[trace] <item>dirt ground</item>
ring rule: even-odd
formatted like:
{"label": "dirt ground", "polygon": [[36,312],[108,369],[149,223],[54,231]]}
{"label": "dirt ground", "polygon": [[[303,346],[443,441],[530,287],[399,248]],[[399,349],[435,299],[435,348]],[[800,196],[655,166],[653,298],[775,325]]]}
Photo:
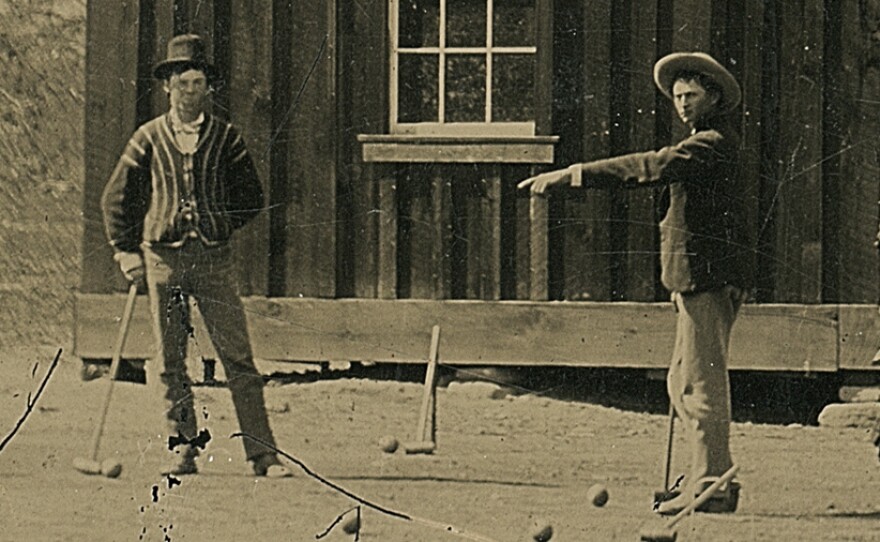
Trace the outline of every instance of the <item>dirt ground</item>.
{"label": "dirt ground", "polygon": [[[363,506],[360,534],[345,534],[338,524],[322,540],[405,541],[486,540],[529,541],[534,520],[542,518],[554,527],[553,541],[636,541],[643,525],[653,520],[649,500],[660,484],[666,421],[664,416],[544,397],[537,394],[509,394],[494,384],[454,382],[438,390],[438,448],[433,455],[384,454],[377,441],[387,434],[406,441],[416,427],[423,386],[415,382],[336,378],[269,386],[265,389],[279,446],[317,474],[372,503],[417,519],[407,521]],[[240,442],[229,437],[237,428],[226,388],[196,387],[201,424],[213,437],[200,459],[201,472],[172,487],[157,472],[165,456],[151,387],[117,382],[99,458],[117,458],[125,467],[119,479],[86,476],[71,468],[74,457],[88,457],[91,435],[109,381],[80,382],[79,360],[65,355],[28,420],[0,456],[0,515],[3,519],[2,540],[316,540],[339,516],[359,503],[324,485],[292,462],[293,479],[269,480],[250,477]],[[731,441],[743,486],[739,512],[730,516],[697,514],[679,525],[679,540],[690,541],[880,541],[880,464],[865,432],[805,426],[734,423]],[[0,353],[0,431],[5,436],[23,412],[28,396],[36,390],[53,357],[54,348],[23,348]],[[597,482],[607,486],[611,498],[604,508],[593,507],[586,498],[588,488]],[[686,458],[677,453],[674,472],[682,472]]]}
{"label": "dirt ground", "polygon": [[[370,502],[417,519],[412,522],[364,507],[361,533],[346,536],[337,525],[322,541],[452,541],[469,539],[448,531],[480,534],[470,540],[529,541],[533,520],[543,518],[555,528],[554,542],[637,540],[642,525],[652,519],[650,498],[661,483],[666,419],[658,409],[620,409],[579,401],[554,399],[537,393],[509,394],[486,383],[454,383],[438,391],[438,450],[429,457],[382,453],[377,440],[388,434],[404,440],[415,431],[422,387],[411,382],[370,379],[335,378],[267,387],[271,418],[280,447],[322,476]],[[249,475],[240,442],[228,438],[237,429],[227,389],[204,387],[195,389],[202,424],[213,436],[200,460],[201,473],[173,486],[157,472],[167,452],[157,432],[162,425],[149,387],[127,383],[116,384],[100,457],[119,460],[125,467],[118,479],[85,476],[71,468],[74,457],[88,457],[91,435],[109,381],[82,382],[79,377],[80,360],[65,355],[29,418],[0,454],[0,540],[170,540],[315,540],[337,517],[357,504],[292,464],[294,479],[262,481]],[[0,96],[0,250],[0,371],[0,439],[12,430],[46,371],[58,344],[69,351],[73,293],[79,278],[83,165],[85,2],[81,0],[0,0],[0,55],[5,59]],[[697,515],[679,526],[679,541],[880,540],[880,463],[864,432],[794,425],[734,423],[732,442],[743,488],[739,512],[730,516]],[[611,496],[605,508],[594,508],[585,497],[589,486],[605,483]],[[741,402],[739,420],[758,419],[761,408]],[[678,453],[675,472],[681,472],[686,460]]]}

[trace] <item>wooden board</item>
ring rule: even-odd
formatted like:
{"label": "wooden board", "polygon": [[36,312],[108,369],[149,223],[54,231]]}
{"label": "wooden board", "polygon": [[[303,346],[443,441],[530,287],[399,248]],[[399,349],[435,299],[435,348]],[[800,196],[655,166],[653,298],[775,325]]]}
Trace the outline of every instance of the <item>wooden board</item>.
{"label": "wooden board", "polygon": [[[530,202],[529,191],[518,190],[514,201],[515,209],[515,232],[514,263],[515,299],[526,300],[530,299],[531,283],[531,235]],[[536,168],[531,167],[529,175],[537,173]]]}
{"label": "wooden board", "polygon": [[[443,328],[443,362],[450,364],[666,368],[672,352],[676,316],[669,303],[542,303],[511,301],[338,300],[246,298],[245,302],[255,354],[259,358],[302,361],[355,360],[384,362],[423,363],[433,324]],[[735,326],[731,346],[731,369],[809,372],[837,370],[838,328],[836,306],[777,305],[746,305]],[[76,296],[75,354],[85,357],[109,357],[125,296],[84,294]],[[146,302],[138,301],[126,357],[151,357],[152,345]]]}
{"label": "wooden board", "polygon": [[[655,132],[655,101],[657,93],[653,80],[653,66],[657,58],[657,3],[633,2],[630,9],[629,60],[626,72],[630,77],[628,106],[629,140],[630,152],[656,149]],[[655,188],[643,188],[626,192],[626,229],[625,298],[631,301],[654,301],[659,262],[659,243],[657,222],[655,216]]]}
{"label": "wooden board", "polygon": [[436,299],[446,299],[451,297],[452,287],[452,270],[451,251],[453,224],[452,190],[455,180],[440,168],[428,167],[431,191],[430,228],[431,239],[429,244],[432,248],[430,256],[432,293],[431,298]]}
{"label": "wooden board", "polygon": [[545,143],[506,143],[500,144],[476,142],[472,143],[381,143],[368,141],[363,143],[363,161],[375,162],[419,163],[424,162],[457,163],[551,163],[553,159],[553,146]]}
{"label": "wooden board", "polygon": [[672,0],[673,6],[673,37],[672,41],[673,51],[698,51],[711,52],[712,40],[712,7],[717,0],[708,1],[704,0]]}
{"label": "wooden board", "polygon": [[778,161],[777,178],[779,183],[775,225],[776,229],[775,257],[777,261],[774,301],[814,303],[821,301],[822,243],[822,165],[823,5],[822,0],[795,0],[780,3],[781,58],[779,77],[779,127],[777,155]]}
{"label": "wooden board", "polygon": [[[354,295],[361,298],[387,297],[393,281],[393,288],[396,297],[397,283],[397,253],[398,249],[397,194],[396,172],[386,165],[376,164],[363,164],[359,169],[361,177],[354,179],[351,187],[350,228],[352,239],[347,261],[343,260],[341,264],[351,266]],[[390,217],[385,214],[390,211],[395,216],[392,224]],[[394,254],[389,255],[388,251],[393,249]],[[394,185],[394,191],[387,190]],[[388,266],[394,264],[393,270]]]}
{"label": "wooden board", "polygon": [[254,36],[273,36],[272,12],[254,2],[239,2],[233,4],[228,22],[229,71],[227,75],[229,108],[228,118],[239,128],[251,154],[266,195],[267,208],[233,238],[233,243],[242,295],[268,295],[269,265],[269,229],[270,221],[268,203],[271,199],[269,181],[271,173],[270,162],[274,135],[272,127],[272,41],[267,39],[253,39]]}
{"label": "wooden board", "polygon": [[[364,0],[357,3],[342,3],[339,12],[341,58],[347,68],[340,72],[340,93],[347,98],[343,102],[350,125],[350,134],[383,134],[387,129],[387,72],[388,58],[386,48],[388,30],[387,19],[388,2],[384,0]],[[350,252],[346,256],[350,261],[342,261],[338,264],[351,266],[354,296],[364,298],[376,297],[380,282],[389,285],[385,271],[390,271],[390,267],[379,268],[378,256],[382,240],[390,232],[380,233],[379,210],[384,213],[389,204],[380,193],[376,180],[393,178],[390,165],[370,164],[362,162],[361,143],[355,142],[349,147],[344,147],[349,152],[343,156],[351,165],[350,214],[347,218],[352,239]],[[395,276],[396,272],[396,250],[395,246]]]}
{"label": "wooden board", "polygon": [[538,195],[529,197],[529,223],[530,227],[529,248],[530,253],[529,280],[529,299],[536,301],[545,301],[549,299],[549,279],[548,266],[549,246],[548,237],[549,207],[547,197]]}
{"label": "wooden board", "polygon": [[[181,24],[175,8],[177,0],[155,0],[152,12],[153,17],[151,21],[152,25],[150,36],[153,40],[152,44],[145,44],[145,50],[152,53],[149,58],[141,58],[141,62],[145,62],[151,67],[167,57],[167,43],[171,38],[179,33]],[[167,111],[169,107],[169,102],[161,81],[153,79],[151,96],[152,110],[151,118],[157,116]],[[211,47],[212,40],[208,39],[207,47]]]}
{"label": "wooden board", "polygon": [[[211,42],[214,46],[212,51],[214,59],[218,58],[217,37],[215,35],[215,3],[198,0],[177,0],[175,34],[184,33],[193,33],[205,36],[214,36],[214,38]],[[245,13],[256,16],[256,12],[251,9],[246,9]],[[263,9],[264,13],[270,10]]]}
{"label": "wooden board", "polygon": [[[536,0],[536,30],[539,41],[537,45],[535,83],[535,130],[537,134],[546,135],[552,134],[553,62],[554,50],[553,31],[554,23],[553,0]],[[552,162],[552,149],[549,162]]]}
{"label": "wooden board", "polygon": [[[570,300],[607,301],[611,297],[610,197],[607,190],[591,190],[587,193],[566,201],[564,215],[564,274],[565,278],[564,297]],[[582,22],[584,30],[582,63],[583,67],[583,102],[581,119],[583,138],[577,145],[576,155],[572,161],[581,162],[609,157],[610,150],[610,97],[613,91],[611,87],[611,0],[584,2]]]}
{"label": "wooden board", "polygon": [[287,150],[288,190],[286,205],[286,239],[285,262],[286,294],[292,296],[333,297],[336,293],[336,249],[337,139],[341,135],[337,132],[336,39],[336,1],[292,3],[292,32],[286,38],[288,48],[284,55],[291,65],[290,82],[292,93],[284,120],[289,126],[290,142]]}
{"label": "wooden board", "polygon": [[840,367],[844,369],[873,370],[880,371],[880,363],[872,361],[880,349],[880,317],[876,306],[870,305],[840,305]]}
{"label": "wooden board", "polygon": [[397,181],[390,169],[386,169],[385,174],[376,181],[378,193],[378,213],[374,213],[378,222],[378,273],[377,296],[383,299],[393,299],[397,297],[397,280],[398,268],[397,261],[398,239],[398,212]]}
{"label": "wooden board", "polygon": [[830,122],[826,121],[826,154],[830,168],[826,172],[826,185],[836,188],[832,194],[826,194],[826,203],[836,211],[826,214],[835,220],[826,220],[826,228],[835,233],[832,246],[826,236],[824,250],[832,251],[825,259],[836,274],[836,290],[840,301],[848,303],[876,303],[880,297],[880,273],[878,269],[878,252],[874,245],[878,229],[878,180],[880,176],[880,156],[878,152],[877,135],[880,131],[880,109],[875,102],[880,94],[880,57],[876,44],[871,52],[864,50],[864,44],[871,42],[871,28],[876,29],[880,18],[880,9],[871,14],[859,0],[845,0],[835,4],[837,20],[840,26],[836,35],[837,42],[827,48],[834,56],[825,60],[828,80],[835,83],[827,86]]}
{"label": "wooden board", "polygon": [[499,166],[489,166],[477,170],[479,178],[470,181],[475,185],[470,192],[466,202],[465,231],[467,268],[466,281],[466,298],[471,299],[500,300],[501,254],[501,179]]}
{"label": "wooden board", "polygon": [[403,267],[402,272],[408,275],[409,297],[423,299],[443,299],[451,296],[451,283],[452,201],[452,170],[429,165],[419,165],[408,168],[405,190],[406,199],[399,219],[406,221],[407,241],[398,245],[404,253],[398,262]]}
{"label": "wooden board", "polygon": [[[740,108],[742,133],[740,157],[741,163],[741,199],[744,211],[747,230],[753,247],[757,241],[762,224],[760,213],[761,162],[762,132],[761,123],[765,111],[762,93],[763,77],[762,70],[763,30],[764,8],[762,2],[751,2],[741,3],[733,1],[729,3],[732,12],[729,24],[731,58],[738,60],[730,69],[740,82],[743,94],[743,104]],[[757,272],[757,256],[753,250],[748,255],[751,282],[755,283]]]}
{"label": "wooden board", "polygon": [[83,292],[100,293],[126,289],[125,280],[112,259],[113,252],[106,238],[100,202],[104,188],[125,145],[136,127],[136,101],[137,97],[139,14],[137,4],[106,1],[96,1],[87,3],[87,48],[85,83],[86,87],[85,140],[89,143],[84,146],[85,178],[83,193],[83,255],[80,288]]}

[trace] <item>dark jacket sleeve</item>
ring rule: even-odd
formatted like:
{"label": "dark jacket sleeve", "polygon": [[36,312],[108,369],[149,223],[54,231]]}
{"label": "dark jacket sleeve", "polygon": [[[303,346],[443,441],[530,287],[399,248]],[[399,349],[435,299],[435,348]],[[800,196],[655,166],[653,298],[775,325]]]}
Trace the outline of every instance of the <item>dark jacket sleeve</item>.
{"label": "dark jacket sleeve", "polygon": [[230,223],[234,229],[240,228],[252,220],[265,207],[264,192],[252,158],[246,147],[243,139],[233,127],[230,132],[231,143],[229,149],[227,179],[229,183],[227,194],[226,210]]}
{"label": "dark jacket sleeve", "polygon": [[666,183],[676,181],[700,181],[714,167],[720,157],[718,148],[724,137],[717,131],[709,130],[696,133],[673,146],[667,146],[655,151],[633,153],[596,161],[588,162],[582,165],[582,177],[584,185],[591,187],[606,187],[623,183],[633,185],[641,185],[653,183]]}
{"label": "dark jacket sleeve", "polygon": [[150,160],[151,146],[148,138],[142,130],[138,130],[128,142],[104,190],[101,202],[107,239],[116,251],[139,252],[143,233],[143,225],[150,198],[151,183],[150,174]]}

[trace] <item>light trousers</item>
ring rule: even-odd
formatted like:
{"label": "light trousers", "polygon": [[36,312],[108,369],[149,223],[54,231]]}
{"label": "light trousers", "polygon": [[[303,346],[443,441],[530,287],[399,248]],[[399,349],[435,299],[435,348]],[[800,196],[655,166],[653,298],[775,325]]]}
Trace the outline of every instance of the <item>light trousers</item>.
{"label": "light trousers", "polygon": [[685,487],[700,491],[695,485],[701,478],[721,475],[732,466],[729,442],[729,432],[731,419],[730,388],[728,372],[728,354],[731,331],[743,299],[742,289],[729,285],[717,290],[691,294],[673,293],[673,299],[678,315],[674,354],[667,378],[668,394],[677,414],[685,426],[691,448],[691,470]]}

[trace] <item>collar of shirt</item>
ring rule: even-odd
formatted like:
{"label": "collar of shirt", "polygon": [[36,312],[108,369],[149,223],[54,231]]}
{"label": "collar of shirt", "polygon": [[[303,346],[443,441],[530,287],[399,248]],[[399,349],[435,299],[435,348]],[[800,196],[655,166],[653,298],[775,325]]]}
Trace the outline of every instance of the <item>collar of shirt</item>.
{"label": "collar of shirt", "polygon": [[194,121],[188,122],[183,122],[177,114],[176,110],[172,109],[170,115],[172,129],[175,134],[198,134],[201,126],[205,119],[204,113],[201,113]]}

